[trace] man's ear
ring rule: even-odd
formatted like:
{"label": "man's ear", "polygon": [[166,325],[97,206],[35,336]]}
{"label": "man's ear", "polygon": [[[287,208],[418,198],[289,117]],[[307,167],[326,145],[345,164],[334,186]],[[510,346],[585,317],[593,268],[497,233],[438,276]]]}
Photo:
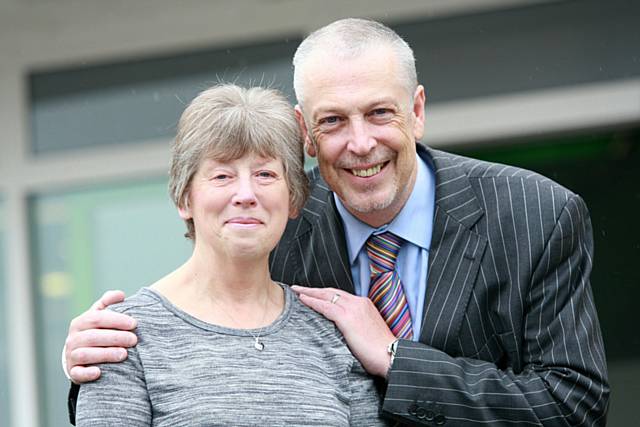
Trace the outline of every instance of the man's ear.
{"label": "man's ear", "polygon": [[302,134],[305,150],[307,154],[311,157],[316,157],[316,150],[311,137],[310,138],[309,130],[306,123],[302,110],[299,104],[294,107],[296,119],[297,120]]}
{"label": "man's ear", "polygon": [[422,85],[418,85],[414,94],[413,99],[413,113],[415,121],[414,122],[413,130],[415,141],[420,141],[424,134],[425,118],[425,111],[426,97],[424,88]]}

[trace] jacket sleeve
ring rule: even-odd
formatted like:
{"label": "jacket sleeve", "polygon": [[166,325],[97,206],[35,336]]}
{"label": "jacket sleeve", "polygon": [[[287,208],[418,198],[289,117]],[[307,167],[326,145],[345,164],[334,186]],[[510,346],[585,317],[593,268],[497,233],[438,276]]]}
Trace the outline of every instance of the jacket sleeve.
{"label": "jacket sleeve", "polygon": [[416,342],[401,340],[390,373],[383,409],[386,415],[414,425],[442,425],[446,423],[458,426],[475,425],[546,425],[561,426],[578,425],[605,426],[609,392],[603,344],[589,281],[593,249],[591,224],[584,201],[574,195],[566,203],[539,259],[532,272],[526,306],[522,308],[523,330],[513,332],[521,335],[522,366],[499,366],[486,361],[461,357],[452,357],[439,349]]}
{"label": "jacket sleeve", "polygon": [[67,403],[68,412],[69,420],[70,424],[75,426],[77,400],[80,386],[71,382],[68,394]]}

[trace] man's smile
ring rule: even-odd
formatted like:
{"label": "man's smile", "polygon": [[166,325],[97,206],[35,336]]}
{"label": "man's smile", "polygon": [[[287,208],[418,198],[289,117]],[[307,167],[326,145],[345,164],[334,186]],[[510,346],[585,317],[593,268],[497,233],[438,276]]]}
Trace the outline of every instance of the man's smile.
{"label": "man's smile", "polygon": [[354,176],[361,177],[369,177],[379,174],[382,168],[388,164],[388,160],[387,162],[381,163],[370,167],[364,168],[353,168],[349,169]]}

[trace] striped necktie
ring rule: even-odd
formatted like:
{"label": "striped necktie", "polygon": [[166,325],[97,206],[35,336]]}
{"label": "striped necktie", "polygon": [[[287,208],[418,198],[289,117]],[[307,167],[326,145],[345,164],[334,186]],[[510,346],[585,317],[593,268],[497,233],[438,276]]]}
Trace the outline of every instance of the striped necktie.
{"label": "striped necktie", "polygon": [[389,232],[385,232],[378,235],[371,235],[366,244],[367,251],[370,261],[371,280],[369,292],[369,297],[377,308],[391,330],[397,338],[412,339],[413,331],[411,317],[408,305],[400,279],[395,267],[398,252],[402,242],[400,238]]}

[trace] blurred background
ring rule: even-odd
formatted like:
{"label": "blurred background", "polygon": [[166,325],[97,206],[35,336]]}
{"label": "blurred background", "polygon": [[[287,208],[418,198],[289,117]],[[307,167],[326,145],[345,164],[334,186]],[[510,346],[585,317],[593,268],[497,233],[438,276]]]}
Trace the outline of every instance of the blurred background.
{"label": "blurred background", "polygon": [[297,45],[307,33],[336,19],[349,16],[375,18],[393,27],[415,49],[419,79],[427,89],[427,130],[423,143],[442,149],[537,170],[583,196],[591,210],[596,246],[592,284],[605,340],[612,390],[609,426],[635,426],[637,400],[640,395],[640,338],[636,313],[640,296],[640,228],[637,223],[640,211],[640,1],[407,0],[401,1],[279,0],[128,0],[0,0],[0,426],[66,426],[67,382],[60,369],[60,354],[69,322],[108,289],[120,288],[130,294],[173,270],[190,255],[190,244],[182,237],[183,227],[166,193],[169,147],[180,112],[199,91],[222,79],[246,84],[264,84],[284,90],[293,102],[291,58]]}

